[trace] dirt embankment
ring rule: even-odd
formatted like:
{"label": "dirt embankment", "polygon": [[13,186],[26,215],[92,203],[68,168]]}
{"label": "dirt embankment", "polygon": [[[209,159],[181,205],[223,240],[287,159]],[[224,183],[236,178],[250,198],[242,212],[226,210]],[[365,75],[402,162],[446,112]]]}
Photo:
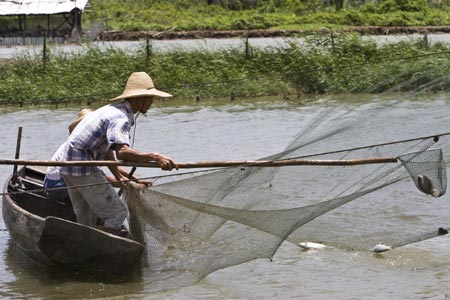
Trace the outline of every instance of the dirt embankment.
{"label": "dirt embankment", "polygon": [[[217,31],[213,30],[195,31],[179,31],[171,30],[164,32],[147,32],[143,31],[135,32],[130,32],[118,30],[109,31],[105,31],[99,34],[97,39],[107,41],[130,40],[142,40],[148,38],[161,40],[184,39],[220,38],[243,38],[247,37],[251,38],[274,37],[293,37],[301,35],[316,33],[326,34],[332,32],[328,29],[322,29],[318,30],[235,30]],[[437,34],[450,33],[450,26],[416,27],[409,27],[395,26],[389,27],[370,26],[366,27],[348,27],[338,30],[334,30],[334,32],[356,32],[365,35],[385,35],[408,34],[418,34],[433,33]]]}

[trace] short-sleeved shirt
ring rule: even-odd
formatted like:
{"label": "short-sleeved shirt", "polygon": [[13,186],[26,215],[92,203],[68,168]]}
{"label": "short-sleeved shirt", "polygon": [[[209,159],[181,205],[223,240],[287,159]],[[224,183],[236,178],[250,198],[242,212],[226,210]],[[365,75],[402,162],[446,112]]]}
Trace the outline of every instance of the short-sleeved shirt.
{"label": "short-sleeved shirt", "polygon": [[[64,146],[60,147],[54,156],[58,157],[61,161],[74,161],[103,160],[107,152],[115,144],[124,144],[129,145],[129,133],[131,128],[134,124],[134,115],[128,100],[120,103],[109,104],[90,113],[77,125],[69,137]],[[59,168],[60,175],[79,176],[89,176],[91,171],[100,171],[98,167],[88,166],[64,166]]]}
{"label": "short-sleeved shirt", "polygon": [[[57,182],[63,178],[61,177],[59,167],[53,166],[48,166],[46,172],[46,179],[56,182]],[[51,161],[61,161],[61,157],[66,146],[66,142],[60,146],[51,159]]]}

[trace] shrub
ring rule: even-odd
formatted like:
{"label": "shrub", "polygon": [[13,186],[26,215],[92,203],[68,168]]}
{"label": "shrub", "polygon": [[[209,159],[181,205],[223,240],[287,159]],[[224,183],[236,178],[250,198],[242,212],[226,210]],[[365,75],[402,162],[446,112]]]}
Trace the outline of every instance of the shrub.
{"label": "shrub", "polygon": [[424,12],[428,10],[428,6],[426,0],[385,0],[380,4],[380,8],[382,12],[392,12],[396,11],[415,12]]}

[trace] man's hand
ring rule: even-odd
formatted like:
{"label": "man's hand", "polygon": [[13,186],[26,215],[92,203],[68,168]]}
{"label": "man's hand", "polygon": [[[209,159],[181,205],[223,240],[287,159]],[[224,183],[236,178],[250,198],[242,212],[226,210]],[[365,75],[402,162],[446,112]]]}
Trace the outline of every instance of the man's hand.
{"label": "man's hand", "polygon": [[126,161],[141,162],[146,162],[153,161],[163,170],[169,171],[174,169],[178,170],[178,165],[171,159],[164,155],[157,153],[144,153],[130,147],[126,144],[114,144],[114,151],[115,149],[117,159]]}
{"label": "man's hand", "polygon": [[105,175],[107,179],[111,184],[113,187],[120,188],[124,188],[128,179],[126,177],[122,176],[121,175],[119,179],[117,179],[113,176],[105,174]]}
{"label": "man's hand", "polygon": [[174,169],[178,170],[178,165],[171,159],[164,155],[157,153],[153,153],[154,159],[155,161],[162,170],[170,171]]}
{"label": "man's hand", "polygon": [[129,184],[133,187],[139,190],[143,190],[148,188],[148,187],[152,186],[152,183],[146,180],[139,180],[139,179],[137,180],[129,181]]}

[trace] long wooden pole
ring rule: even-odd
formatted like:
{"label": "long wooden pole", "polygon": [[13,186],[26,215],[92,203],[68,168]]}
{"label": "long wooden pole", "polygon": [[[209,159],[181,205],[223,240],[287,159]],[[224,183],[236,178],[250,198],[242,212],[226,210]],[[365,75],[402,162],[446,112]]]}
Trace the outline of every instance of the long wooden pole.
{"label": "long wooden pole", "polygon": [[[18,130],[16,146],[15,159],[16,160],[18,160],[19,159],[21,143],[22,135],[22,126],[19,126]],[[16,179],[17,177],[17,165],[15,164],[13,168],[13,183]]]}
{"label": "long wooden pole", "polygon": [[[287,166],[309,165],[322,166],[348,166],[372,164],[393,163],[397,163],[398,159],[394,157],[382,157],[378,158],[369,158],[346,160],[318,160],[296,159],[289,159],[269,161],[213,161],[186,163],[177,163],[179,169],[204,168],[231,167],[238,166],[278,167]],[[0,159],[0,165],[17,165],[40,166],[125,166],[151,168],[159,168],[155,162],[142,162],[120,161],[52,161],[46,160]]]}

